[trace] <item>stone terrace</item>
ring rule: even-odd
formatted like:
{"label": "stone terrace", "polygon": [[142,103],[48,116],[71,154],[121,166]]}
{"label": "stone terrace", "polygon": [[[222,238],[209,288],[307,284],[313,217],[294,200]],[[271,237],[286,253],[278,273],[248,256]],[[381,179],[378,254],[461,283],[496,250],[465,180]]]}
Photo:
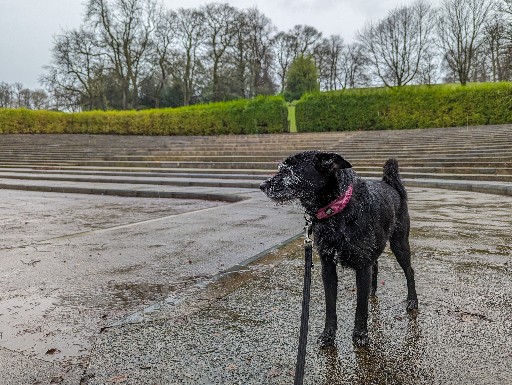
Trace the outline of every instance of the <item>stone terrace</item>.
{"label": "stone terrace", "polygon": [[86,135],[0,135],[0,188],[136,196],[162,196],[162,192],[153,186],[166,186],[165,196],[177,198],[194,198],[233,201],[237,200],[236,190],[257,188],[261,180],[276,170],[277,163],[293,153],[308,149],[315,149],[338,152],[351,162],[360,175],[368,177],[380,177],[382,166],[386,159],[394,157],[399,160],[402,176],[409,186],[436,187],[512,195],[512,125],[391,131],[317,133],[205,137],[92,136]]}

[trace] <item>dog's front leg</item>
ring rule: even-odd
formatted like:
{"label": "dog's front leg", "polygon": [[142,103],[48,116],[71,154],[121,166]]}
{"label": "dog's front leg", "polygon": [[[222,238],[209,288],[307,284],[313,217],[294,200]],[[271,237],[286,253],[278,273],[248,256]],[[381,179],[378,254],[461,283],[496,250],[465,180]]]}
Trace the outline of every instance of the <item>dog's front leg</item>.
{"label": "dog's front leg", "polygon": [[337,292],[338,280],[336,268],[336,263],[333,257],[327,257],[321,256],[322,274],[325,296],[325,308],[326,312],[325,319],[325,328],[319,339],[322,347],[334,346],[334,344],[337,327],[337,315],[336,310]]}
{"label": "dog's front leg", "polygon": [[368,345],[369,341],[367,329],[368,311],[368,303],[370,288],[370,284],[372,277],[372,265],[356,270],[357,302],[355,320],[355,326],[353,332],[353,344],[359,347]]}

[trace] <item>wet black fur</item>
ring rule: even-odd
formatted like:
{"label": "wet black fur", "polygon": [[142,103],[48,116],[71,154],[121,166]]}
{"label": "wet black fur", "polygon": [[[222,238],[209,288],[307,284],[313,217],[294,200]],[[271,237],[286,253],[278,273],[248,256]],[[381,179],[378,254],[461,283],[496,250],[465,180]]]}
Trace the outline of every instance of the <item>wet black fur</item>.
{"label": "wet black fur", "polygon": [[[383,181],[362,180],[352,169],[350,163],[337,154],[315,151],[306,151],[287,158],[279,167],[279,172],[273,177],[262,183],[260,188],[271,199],[279,203],[299,200],[304,209],[313,219],[313,231],[316,248],[321,258],[322,272],[326,303],[325,327],[320,339],[323,346],[333,346],[337,327],[336,304],[338,279],[336,269],[336,263],[355,269],[356,273],[357,301],[353,339],[354,345],[363,346],[368,344],[367,322],[368,316],[368,300],[370,293],[374,295],[377,288],[378,257],[383,251],[388,240],[391,248],[406,276],[408,291],[406,310],[417,310],[418,303],[415,289],[414,272],[411,266],[409,240],[410,221],[407,204],[407,193],[400,179],[397,160],[389,159],[384,166]],[[351,183],[353,187],[353,196],[343,211],[327,219],[319,220],[315,218],[315,213],[345,192]]]}

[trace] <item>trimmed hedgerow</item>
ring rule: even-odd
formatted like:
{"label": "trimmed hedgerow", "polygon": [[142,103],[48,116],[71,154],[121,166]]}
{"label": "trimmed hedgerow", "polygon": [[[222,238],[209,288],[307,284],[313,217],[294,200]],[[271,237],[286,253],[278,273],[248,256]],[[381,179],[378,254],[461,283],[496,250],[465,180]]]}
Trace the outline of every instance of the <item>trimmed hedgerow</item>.
{"label": "trimmed hedgerow", "polygon": [[24,109],[0,109],[0,133],[40,133],[49,132],[56,133],[63,132],[64,127],[62,113],[49,111],[35,111]]}
{"label": "trimmed hedgerow", "polygon": [[93,111],[77,113],[68,113],[45,111],[35,111],[23,109],[0,109],[0,133],[69,133],[102,134],[151,135],[211,135],[230,134],[271,133],[284,132],[288,130],[287,119],[287,105],[282,97],[258,97],[251,100],[241,100],[169,109],[158,109],[138,111]]}
{"label": "trimmed hedgerow", "polygon": [[464,85],[407,86],[400,88],[359,89],[307,94],[296,105],[297,128],[299,132],[397,129],[443,127],[512,123],[512,83],[479,83]]}

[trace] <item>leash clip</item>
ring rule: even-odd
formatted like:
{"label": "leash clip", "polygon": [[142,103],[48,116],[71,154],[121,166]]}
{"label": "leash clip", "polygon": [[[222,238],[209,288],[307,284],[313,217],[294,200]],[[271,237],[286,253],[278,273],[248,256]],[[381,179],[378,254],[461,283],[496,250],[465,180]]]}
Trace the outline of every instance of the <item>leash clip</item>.
{"label": "leash clip", "polygon": [[307,245],[312,245],[313,243],[313,239],[309,237],[312,235],[312,221],[308,215],[306,214],[304,215],[305,223],[305,228],[304,226],[305,235],[304,244]]}

